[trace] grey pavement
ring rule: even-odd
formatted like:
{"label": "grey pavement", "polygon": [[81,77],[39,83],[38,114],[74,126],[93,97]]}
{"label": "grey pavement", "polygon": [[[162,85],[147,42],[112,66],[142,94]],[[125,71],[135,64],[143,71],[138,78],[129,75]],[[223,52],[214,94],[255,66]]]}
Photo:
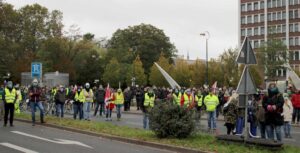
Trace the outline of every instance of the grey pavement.
{"label": "grey pavement", "polygon": [[[170,151],[161,150],[154,148],[130,144],[86,135],[77,133],[70,132],[62,130],[55,129],[42,126],[38,126],[32,127],[31,124],[18,122],[15,122],[15,127],[0,127],[0,153],[12,153],[21,152],[23,151],[17,151],[18,148],[24,149],[28,149],[27,152],[32,153],[38,152],[47,153],[105,153],[138,153],[142,152],[147,153],[167,153]],[[57,139],[63,139],[64,142],[60,141]],[[76,143],[72,142],[69,141],[76,141]],[[67,143],[63,143],[66,141],[68,141]]]}

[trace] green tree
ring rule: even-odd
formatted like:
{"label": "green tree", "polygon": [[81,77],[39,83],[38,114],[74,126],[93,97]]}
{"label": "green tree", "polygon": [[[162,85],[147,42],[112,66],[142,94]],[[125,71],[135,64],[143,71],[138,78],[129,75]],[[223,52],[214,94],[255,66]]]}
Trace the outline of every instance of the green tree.
{"label": "green tree", "polygon": [[112,58],[108,64],[106,65],[105,70],[103,75],[103,79],[105,83],[109,83],[111,87],[118,88],[119,86],[119,82],[122,82],[123,81],[121,75],[122,75],[121,72],[120,68],[121,66],[117,59],[116,58]]}
{"label": "green tree", "polygon": [[127,28],[122,30],[118,29],[113,35],[111,39],[109,40],[108,45],[108,49],[109,47],[108,53],[107,60],[109,60],[113,57],[117,58],[121,63],[130,63],[138,56],[139,56],[143,64],[144,69],[146,74],[149,75],[151,66],[158,60],[161,53],[163,53],[168,60],[171,61],[171,56],[172,58],[175,52],[175,48],[174,45],[170,43],[169,37],[166,36],[163,31],[151,25],[147,24],[141,24],[134,26],[130,26]]}
{"label": "green tree", "polygon": [[183,59],[178,59],[175,64],[173,73],[172,74],[172,75],[179,85],[185,87],[190,87],[192,80],[192,74],[189,68],[189,66],[187,62]]}
{"label": "green tree", "polygon": [[236,48],[234,49],[230,48],[230,49],[224,51],[220,56],[221,65],[223,80],[222,78],[223,85],[228,86],[237,86],[240,78],[239,67],[237,63],[236,64],[236,59],[238,55],[238,49]]}
{"label": "green tree", "polygon": [[[151,71],[149,79],[150,83],[151,84],[157,86],[169,86],[168,82],[166,80],[156,66],[156,65],[153,64],[152,68],[151,66]],[[157,63],[160,66],[169,74],[171,74],[173,70],[173,65],[170,64],[168,59],[162,54],[161,54],[159,59]]]}
{"label": "green tree", "polygon": [[258,65],[264,66],[263,67],[265,71],[265,75],[268,76],[268,79],[275,80],[277,76],[276,75],[276,71],[281,69],[285,69],[283,65],[288,62],[289,57],[286,45],[281,41],[283,40],[275,39],[271,37],[266,44],[259,48],[258,53],[257,51],[258,61]]}
{"label": "green tree", "polygon": [[138,55],[137,57],[131,66],[129,70],[128,72],[127,70],[127,77],[126,79],[127,85],[130,85],[132,81],[133,75],[134,72],[135,79],[135,83],[139,85],[146,85],[147,81],[146,76],[144,72],[143,65]]}
{"label": "green tree", "polygon": [[205,61],[200,61],[202,60],[197,59],[195,63],[190,66],[190,67],[192,82],[191,82],[193,87],[201,87],[205,82]]}

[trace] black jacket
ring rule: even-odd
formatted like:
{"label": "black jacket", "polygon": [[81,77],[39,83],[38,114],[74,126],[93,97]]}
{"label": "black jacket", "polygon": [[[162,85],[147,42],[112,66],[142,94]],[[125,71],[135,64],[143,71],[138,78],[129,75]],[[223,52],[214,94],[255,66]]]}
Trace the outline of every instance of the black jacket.
{"label": "black jacket", "polygon": [[[283,125],[284,121],[283,116],[280,114],[283,112],[283,108],[284,100],[282,95],[281,94],[271,95],[269,93],[269,96],[265,96],[262,103],[266,113],[265,112],[265,116],[266,124],[269,125]],[[276,110],[271,112],[267,110],[268,105],[276,105]]]}
{"label": "black jacket", "polygon": [[103,89],[99,89],[97,90],[96,90],[95,94],[96,102],[99,103],[104,103],[105,97],[105,90]]}

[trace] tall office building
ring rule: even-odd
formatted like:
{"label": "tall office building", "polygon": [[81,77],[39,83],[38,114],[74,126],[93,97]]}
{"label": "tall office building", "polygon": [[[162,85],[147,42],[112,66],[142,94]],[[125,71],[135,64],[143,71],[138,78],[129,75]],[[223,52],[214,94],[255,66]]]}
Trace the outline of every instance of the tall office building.
{"label": "tall office building", "polygon": [[[300,22],[299,14],[300,10],[300,0],[239,0],[239,44],[241,44],[245,36],[248,36],[252,42],[252,46],[255,50],[261,46],[264,42],[268,41],[269,35],[272,34],[278,39],[280,39],[286,44],[289,51],[293,53],[290,59],[290,66],[296,70],[300,70],[300,59],[299,55],[300,51],[300,44],[299,40],[300,34],[299,26]],[[276,72],[278,76],[283,78],[287,72],[284,70],[280,70]]]}

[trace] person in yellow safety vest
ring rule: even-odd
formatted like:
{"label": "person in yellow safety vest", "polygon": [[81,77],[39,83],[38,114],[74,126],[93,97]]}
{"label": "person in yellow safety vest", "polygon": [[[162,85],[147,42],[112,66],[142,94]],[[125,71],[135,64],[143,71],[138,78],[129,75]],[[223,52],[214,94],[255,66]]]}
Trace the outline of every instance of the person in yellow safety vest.
{"label": "person in yellow safety vest", "polygon": [[121,107],[123,106],[124,102],[124,96],[121,89],[119,89],[118,89],[116,94],[115,92],[115,100],[114,102],[116,106],[117,116],[117,120],[120,121],[121,115]]}
{"label": "person in yellow safety vest", "polygon": [[196,109],[196,122],[200,124],[201,114],[201,110],[204,98],[203,99],[204,95],[203,97],[201,90],[198,90],[196,96],[195,94]]}
{"label": "person in yellow safety vest", "polygon": [[194,100],[194,98],[190,89],[187,89],[183,95],[180,102],[180,106],[183,107],[188,107],[193,106]]}
{"label": "person in yellow safety vest", "polygon": [[89,83],[87,83],[86,82],[84,91],[85,101],[83,105],[84,105],[84,119],[90,121],[90,117],[91,105],[93,101],[94,97],[93,90],[91,88]]}
{"label": "person in yellow safety vest", "polygon": [[81,87],[78,87],[76,92],[75,94],[73,106],[74,114],[73,113],[73,117],[76,121],[77,115],[78,114],[79,114],[79,118],[80,120],[83,119],[83,104],[86,100],[84,94],[84,93]]}
{"label": "person in yellow safety vest", "polygon": [[10,115],[10,124],[11,128],[13,126],[14,112],[14,105],[17,99],[17,95],[16,91],[13,87],[13,85],[12,81],[9,81],[7,84],[7,88],[5,88],[4,95],[2,98],[3,98],[5,110],[4,121],[4,126],[8,125],[7,124],[8,118],[9,113]]}
{"label": "person in yellow safety vest", "polygon": [[53,87],[51,91],[52,100],[54,101],[54,98],[57,92],[57,87]]}
{"label": "person in yellow safety vest", "polygon": [[182,95],[177,88],[176,90],[175,88],[173,95],[172,93],[173,102],[174,104],[180,106],[180,103]]}
{"label": "person in yellow safety vest", "polygon": [[219,104],[219,100],[217,96],[215,95],[214,90],[213,88],[208,95],[204,98],[204,103],[206,107],[208,123],[208,129],[211,130],[211,129],[216,130],[216,109]]}
{"label": "person in yellow safety vest", "polygon": [[19,84],[16,84],[15,87],[16,92],[17,96],[17,99],[15,105],[15,113],[20,114],[20,102],[22,101],[22,97]]}
{"label": "person in yellow safety vest", "polygon": [[155,96],[154,92],[152,88],[150,88],[149,87],[148,92],[146,92],[144,96],[143,109],[142,109],[144,113],[143,122],[143,128],[146,129],[148,127],[149,123],[149,112],[151,111],[155,104],[154,101],[155,103]]}

